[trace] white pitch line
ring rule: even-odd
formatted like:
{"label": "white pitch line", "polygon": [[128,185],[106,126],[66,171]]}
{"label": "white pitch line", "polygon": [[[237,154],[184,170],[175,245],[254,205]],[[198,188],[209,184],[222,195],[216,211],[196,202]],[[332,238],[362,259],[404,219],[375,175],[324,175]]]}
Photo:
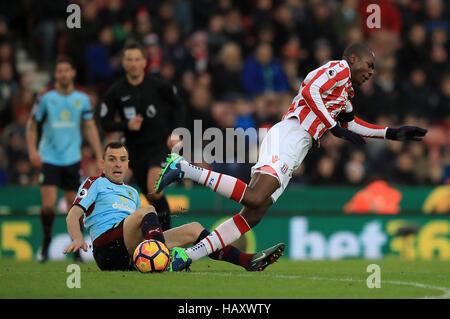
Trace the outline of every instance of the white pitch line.
{"label": "white pitch line", "polygon": [[[427,296],[416,299],[439,299],[450,298],[450,287],[444,287],[436,286],[425,284],[412,282],[390,281],[382,280],[382,283],[397,285],[411,286],[419,288],[428,289],[439,290],[443,292],[443,294],[439,296]],[[270,275],[270,277],[280,278],[287,279],[295,279],[318,280],[322,280],[354,282],[365,282],[365,280],[361,280],[348,278],[338,278],[316,277],[310,277],[295,275]],[[189,274],[196,275],[215,275],[229,277],[253,277],[255,276],[250,274],[228,273],[222,273],[200,272],[192,272]],[[269,277],[268,275],[264,275],[265,277]]]}

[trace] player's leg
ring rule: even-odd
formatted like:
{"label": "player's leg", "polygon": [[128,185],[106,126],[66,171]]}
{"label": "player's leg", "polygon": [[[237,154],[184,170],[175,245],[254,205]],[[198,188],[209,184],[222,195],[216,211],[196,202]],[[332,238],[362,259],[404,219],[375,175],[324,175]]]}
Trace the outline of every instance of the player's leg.
{"label": "player's leg", "polygon": [[148,169],[147,178],[146,184],[147,188],[146,196],[150,204],[154,206],[158,215],[160,221],[161,227],[163,231],[167,230],[171,228],[171,213],[167,199],[163,192],[157,193],[153,191],[155,183],[156,183],[161,173],[162,168],[159,166],[153,166]]}
{"label": "player's leg", "polygon": [[123,226],[123,235],[125,246],[131,257],[138,244],[144,240],[154,239],[159,241],[165,243],[165,238],[162,230],[154,207],[150,205],[139,209],[127,217],[125,218]]}
{"label": "player's leg", "polygon": [[58,190],[57,186],[51,185],[44,185],[40,187],[41,194],[42,204],[40,216],[43,232],[42,257],[42,262],[47,261],[48,257],[48,250],[51,242],[53,225],[55,216],[55,207],[57,199],[57,194]]}
{"label": "player's leg", "polygon": [[[209,255],[210,259],[228,262],[240,266],[249,271],[263,271],[268,266],[276,262],[283,253],[285,246],[282,242],[257,253],[248,253],[241,250],[234,246],[229,245]],[[170,250],[176,247],[185,247],[192,244],[197,244],[211,233],[205,229],[199,222],[193,222],[169,230],[164,232],[166,244]]]}
{"label": "player's leg", "polygon": [[[185,247],[192,244],[196,244],[211,234],[200,223],[196,222],[191,223],[182,225],[164,232],[164,235],[166,239],[166,244],[170,250],[175,247]],[[208,256],[215,260],[223,260],[246,268],[255,254],[251,253],[246,253],[235,247],[230,245]]]}
{"label": "player's leg", "polygon": [[266,196],[264,201],[259,208],[254,208],[244,207],[239,214],[235,215],[221,224],[208,236],[192,247],[187,249],[186,250],[186,255],[194,261],[211,254],[229,245],[238,239],[258,223],[265,214],[273,202],[271,196],[279,186],[278,187],[278,182],[273,176],[259,173],[255,173],[252,177],[248,188],[259,192],[262,196]]}
{"label": "player's leg", "polygon": [[48,249],[51,242],[53,225],[55,216],[55,208],[57,200],[58,187],[60,186],[61,180],[61,168],[47,163],[43,163],[40,176],[41,182],[40,190],[42,203],[40,215],[43,232],[42,257],[41,262],[44,262],[48,260]]}
{"label": "player's leg", "polygon": [[[162,185],[167,185],[178,179],[187,178],[205,186],[222,195],[246,206],[246,207],[257,208],[264,204],[267,198],[279,187],[279,181],[275,178],[268,178],[267,191],[261,193],[261,189],[255,189],[241,180],[232,176],[216,172],[190,164],[177,154],[171,154],[171,157],[168,159],[166,167],[164,168],[155,188],[156,192],[162,189]],[[182,176],[178,178],[175,176]]]}
{"label": "player's leg", "polygon": [[[81,180],[81,171],[80,162],[79,162],[72,165],[62,168],[61,177],[61,181],[60,186],[63,190],[63,192],[67,207],[67,211],[70,209],[75,199]],[[83,262],[80,254],[80,250],[73,253],[73,257],[75,262]],[[80,217],[80,229],[83,233],[82,219]]]}

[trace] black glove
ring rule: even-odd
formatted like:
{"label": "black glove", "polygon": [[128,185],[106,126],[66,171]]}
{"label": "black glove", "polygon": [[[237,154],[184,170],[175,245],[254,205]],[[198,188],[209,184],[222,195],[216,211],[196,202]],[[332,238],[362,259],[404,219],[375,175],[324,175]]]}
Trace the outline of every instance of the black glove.
{"label": "black glove", "polygon": [[401,141],[409,140],[420,141],[422,140],[422,136],[423,138],[427,132],[427,130],[419,127],[413,126],[401,126],[403,127],[395,128],[388,128],[386,132],[386,139]]}
{"label": "black glove", "polygon": [[330,128],[331,133],[336,137],[345,139],[351,142],[359,147],[363,146],[366,143],[364,139],[361,135],[355,133],[347,129],[343,128],[337,124],[331,129]]}

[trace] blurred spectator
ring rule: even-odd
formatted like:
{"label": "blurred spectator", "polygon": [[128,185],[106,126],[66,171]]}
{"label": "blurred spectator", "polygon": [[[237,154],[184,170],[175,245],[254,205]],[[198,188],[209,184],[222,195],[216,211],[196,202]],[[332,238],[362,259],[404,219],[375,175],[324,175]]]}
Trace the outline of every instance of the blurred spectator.
{"label": "blurred spectator", "polygon": [[146,52],[147,58],[147,63],[145,69],[145,73],[156,74],[160,73],[160,68],[162,61],[163,57],[163,53],[159,43],[159,38],[156,33],[152,33],[146,35],[143,40],[143,44]]}
{"label": "blurred spectator", "polygon": [[213,15],[210,20],[209,27],[207,34],[208,40],[208,48],[212,61],[217,54],[223,46],[227,41],[227,37],[224,33],[224,19],[222,15]]}
{"label": "blurred spectator", "polygon": [[330,6],[323,0],[318,0],[310,3],[310,12],[307,18],[308,22],[304,24],[300,30],[302,38],[307,39],[308,43],[312,44],[318,39],[324,39],[328,41],[333,48],[337,44],[338,38],[336,32],[332,26],[333,24],[332,10]]}
{"label": "blurred spectator", "polygon": [[425,26],[428,32],[432,33],[431,32],[437,28],[445,30],[445,32],[449,32],[449,23],[448,16],[444,9],[444,2],[441,0],[426,0],[425,7],[425,13],[426,19]]}
{"label": "blurred spectator", "polygon": [[251,95],[258,95],[263,93],[272,91],[280,93],[287,92],[289,89],[289,83],[280,63],[275,58],[274,60],[272,47],[265,43],[261,43],[256,47],[255,54],[247,59],[244,64],[242,75],[242,84],[246,92]]}
{"label": "blurred spectator", "polygon": [[201,73],[207,70],[210,62],[210,58],[208,50],[208,41],[206,32],[202,31],[197,31],[191,35],[187,41],[186,45],[188,52],[187,60],[186,64],[188,69],[197,73]]}
{"label": "blurred spectator", "polygon": [[346,39],[349,32],[352,28],[361,26],[361,19],[359,15],[358,6],[358,0],[343,0],[338,7],[335,14],[333,18],[333,27],[335,28],[339,41],[340,45],[345,48],[346,44]]}
{"label": "blurred spectator", "polygon": [[397,157],[394,168],[391,175],[389,179],[392,183],[405,186],[409,185],[410,186],[418,184],[418,179],[414,173],[414,162],[412,156],[407,152],[401,152]]}
{"label": "blurred spectator", "polygon": [[185,69],[185,64],[187,53],[182,42],[181,35],[180,26],[175,22],[171,22],[167,24],[162,36],[161,48],[163,56],[163,59],[168,59],[172,62],[175,69],[175,79],[179,80],[182,74]]}
{"label": "blurred spectator", "polygon": [[233,94],[238,94],[242,92],[241,81],[241,74],[243,65],[241,51],[240,47],[237,44],[229,42],[223,46],[211,68],[212,70],[212,93],[214,98],[219,100],[223,99],[226,95]]}
{"label": "blurred spectator", "polygon": [[177,22],[181,27],[183,35],[187,35],[191,33],[193,29],[193,19],[192,14],[191,1],[187,0],[171,0],[172,9],[173,15],[173,20]]}
{"label": "blurred spectator", "polygon": [[86,51],[86,60],[88,68],[90,82],[96,84],[101,84],[104,86],[108,86],[113,79],[114,71],[112,63],[113,56],[118,50],[114,48],[114,39],[112,27],[106,24],[100,31],[98,37],[98,42],[95,43],[89,46]]}
{"label": "blurred spectator", "polygon": [[430,115],[430,101],[432,97],[432,90],[429,86],[427,80],[427,76],[425,72],[422,68],[417,67],[412,69],[408,81],[404,83],[402,90],[403,103],[405,107],[410,112],[419,116],[426,116]]}
{"label": "blurred spectator", "polygon": [[441,80],[445,73],[450,72],[448,61],[448,53],[444,46],[440,44],[433,44],[431,48],[430,56],[430,60],[428,64],[428,72],[431,86],[432,85],[438,88],[441,83]]}
{"label": "blurred spectator", "polygon": [[14,80],[13,75],[13,70],[11,64],[7,62],[0,63],[0,130],[6,126],[11,120],[12,114],[12,101],[16,94],[18,93],[19,89],[18,83]]}
{"label": "blurred spectator", "polygon": [[398,66],[397,70],[400,72],[399,76],[406,77],[409,75],[410,71],[413,67],[419,67],[424,65],[428,58],[428,50],[426,40],[426,32],[425,27],[421,24],[414,24],[408,32],[406,42],[402,48],[397,51],[398,61]]}
{"label": "blurred spectator", "polygon": [[365,156],[363,152],[358,151],[351,154],[348,162],[346,162],[344,169],[344,174],[346,183],[353,186],[361,186],[365,184],[366,180],[366,169],[364,164],[365,162]]}

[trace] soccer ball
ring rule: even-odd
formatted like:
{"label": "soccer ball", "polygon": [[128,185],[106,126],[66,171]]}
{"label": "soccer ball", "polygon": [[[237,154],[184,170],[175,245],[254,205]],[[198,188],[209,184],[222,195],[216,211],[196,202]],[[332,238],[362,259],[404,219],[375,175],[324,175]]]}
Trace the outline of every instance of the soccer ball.
{"label": "soccer ball", "polygon": [[159,272],[165,271],[169,263],[170,257],[169,250],[165,244],[156,240],[145,240],[138,245],[135,250],[133,256],[133,261],[137,269],[142,273]]}

